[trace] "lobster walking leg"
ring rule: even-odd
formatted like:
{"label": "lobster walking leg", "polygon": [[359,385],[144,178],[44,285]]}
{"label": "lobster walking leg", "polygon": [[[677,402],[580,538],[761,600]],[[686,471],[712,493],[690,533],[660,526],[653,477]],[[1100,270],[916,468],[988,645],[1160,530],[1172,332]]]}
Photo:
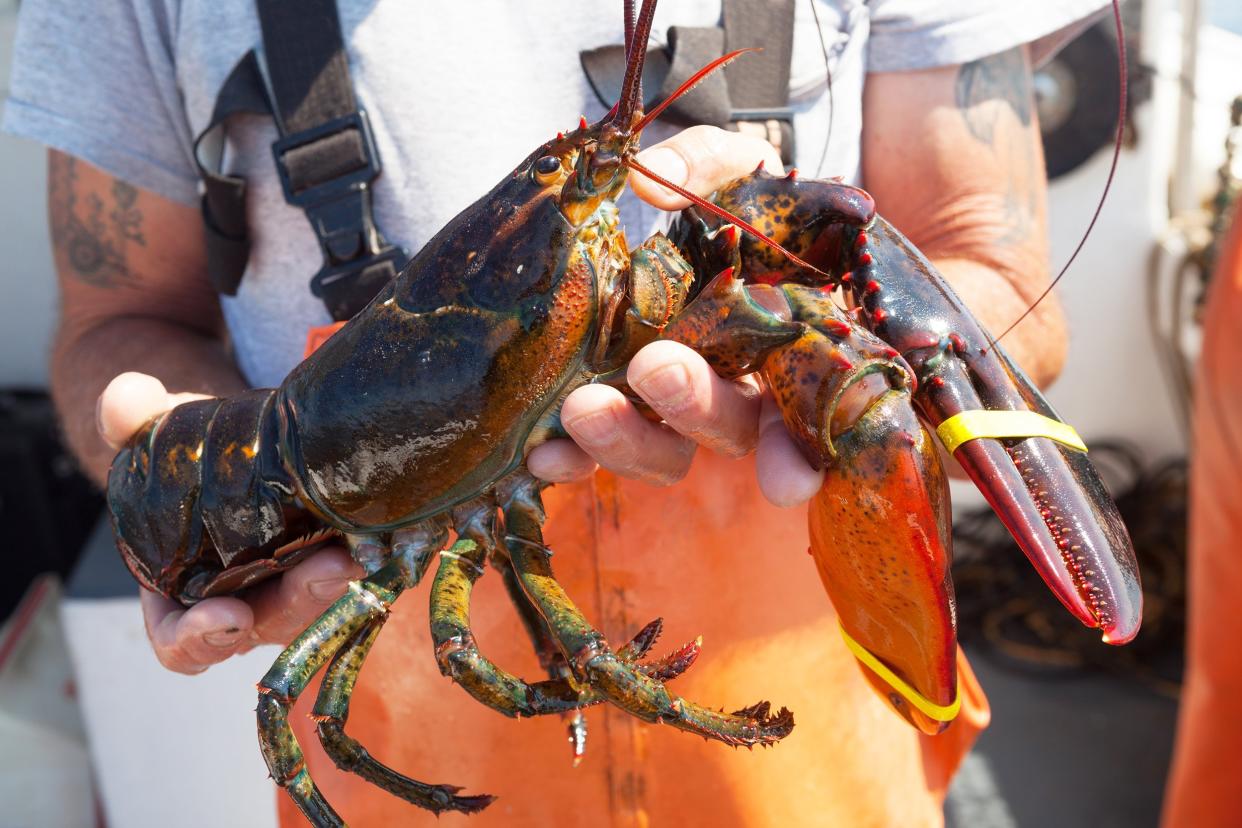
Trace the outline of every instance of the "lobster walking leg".
{"label": "lobster walking leg", "polygon": [[592,627],[556,581],[549,564],[551,552],[543,543],[541,526],[544,516],[539,490],[544,484],[525,474],[514,483],[505,509],[510,557],[524,589],[542,613],[576,675],[611,702],[644,721],[665,723],[679,729],[736,746],[775,743],[789,734],[794,726],[793,714],[785,708],[770,716],[770,705],[765,701],[731,714],[720,713],[670,695],[664,685],[623,661],[610,649],[603,635]]}
{"label": "lobster walking leg", "polygon": [[[493,566],[499,570],[507,593],[531,641],[541,665],[550,679],[572,679],[572,673],[567,662],[557,646],[546,623],[524,593],[507,555],[493,555]],[[585,753],[588,731],[585,713],[580,709],[563,715],[567,721],[568,738],[574,763],[580,762]]]}
{"label": "lobster walking leg", "polygon": [[[287,790],[307,819],[318,828],[333,828],[344,824],[315,786],[305,766],[304,756],[288,723],[289,710],[313,677],[335,654],[385,614],[402,592],[420,581],[434,547],[406,547],[372,575],[361,581],[351,582],[349,591],[326,611],[283,652],[260,682],[257,714],[260,746],[273,780]],[[466,810],[470,804],[463,803],[457,810]]]}
{"label": "lobster walking leg", "polygon": [[[469,603],[473,584],[481,574],[484,552],[478,544],[469,540],[462,540],[443,553],[432,587],[431,610],[431,629],[438,663],[443,674],[452,678],[476,700],[510,717],[522,717],[571,712],[607,700],[600,693],[567,677],[529,683],[502,670],[480,653],[469,626]],[[693,642],[651,665],[640,665],[636,668],[660,682],[675,678],[691,666],[698,654],[698,642]],[[658,621],[643,628],[635,638],[616,654],[622,660],[633,661],[645,654],[654,643]]]}
{"label": "lobster walking leg", "polygon": [[409,802],[438,814],[447,810],[475,813],[490,805],[495,797],[488,795],[459,797],[455,795],[462,788],[451,785],[432,785],[406,777],[374,759],[363,746],[344,731],[349,711],[349,703],[359,671],[388,615],[381,615],[361,630],[339,650],[327,667],[313,713],[318,723],[318,734],[325,751],[340,769],[354,773],[383,789]]}

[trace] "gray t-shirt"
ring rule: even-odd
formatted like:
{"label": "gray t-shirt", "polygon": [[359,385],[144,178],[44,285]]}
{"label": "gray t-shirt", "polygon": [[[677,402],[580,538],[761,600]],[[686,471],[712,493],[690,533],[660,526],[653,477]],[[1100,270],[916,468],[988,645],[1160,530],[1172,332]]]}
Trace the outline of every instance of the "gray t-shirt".
{"label": "gray t-shirt", "polygon": [[[557,131],[604,115],[579,68],[578,52],[622,39],[620,0],[545,0],[537,4],[487,0],[430,5],[406,0],[337,0],[355,88],[371,119],[384,170],[374,191],[377,222],[389,239],[415,251],[451,218],[511,170],[514,164]],[[238,58],[261,41],[254,3],[244,0],[24,0],[2,128],[76,156],[138,186],[187,204],[198,200],[191,141],[208,123],[219,88]],[[858,179],[862,89],[866,72],[912,70],[963,63],[1045,37],[1046,43],[1104,4],[1104,0],[1052,0],[1018,5],[1009,0],[805,0],[797,3],[791,85],[801,171]],[[276,131],[268,118],[247,115],[230,122],[226,169],[247,179],[252,253],[239,293],[222,304],[242,372],[253,385],[274,386],[301,359],[307,327],[331,321],[306,284],[321,265],[319,249],[302,212],[284,202],[269,150]],[[654,29],[660,39],[669,25],[712,26],[721,18],[720,0],[667,0],[657,11]],[[621,207],[632,243],[648,235],[664,217],[631,197]],[[817,171],[829,125],[828,69],[832,78],[832,127],[825,168]],[[643,137],[648,146],[672,133],[658,124]],[[815,2],[824,41],[817,30],[810,3]]]}

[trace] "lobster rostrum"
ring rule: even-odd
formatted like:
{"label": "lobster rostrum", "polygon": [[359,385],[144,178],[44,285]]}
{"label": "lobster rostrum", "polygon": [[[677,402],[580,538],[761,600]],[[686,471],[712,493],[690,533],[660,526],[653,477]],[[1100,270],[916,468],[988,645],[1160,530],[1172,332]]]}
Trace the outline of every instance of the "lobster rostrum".
{"label": "lobster rostrum", "polygon": [[[645,0],[637,18],[627,9],[628,62],[619,102],[603,120],[546,141],[486,195],[453,219],[369,305],[275,388],[182,405],[146,424],[116,456],[109,476],[109,506],[122,556],[142,585],[187,603],[240,590],[296,563],[325,538],[342,535],[368,573],[284,651],[258,685],[260,746],[273,777],[317,827],[343,824],[311,779],[287,718],[293,703],[320,670],[325,674],[314,709],[320,741],[338,765],[425,809],[476,812],[493,798],[411,780],[376,761],[344,731],[354,681],[394,602],[439,558],[431,592],[431,632],[440,669],[479,701],[508,716],[570,714],[605,700],[639,717],[734,745],[770,745],[792,732],[793,714],[763,702],[725,714],[674,696],[665,685],[696,661],[698,641],[644,662],[660,630],[656,620],[617,650],[589,623],[554,578],[542,533],[541,483],[522,463],[533,446],[562,433],[557,412],[566,394],[587,381],[624,386],[624,366],[639,348],[661,335],[697,348],[725,378],[758,371],[777,399],[790,432],[826,480],[811,506],[812,554],[865,674],[903,717],[932,734],[952,720],[956,704],[956,637],[949,563],[949,495],[929,422],[998,510],[1061,601],[1114,644],[1131,639],[1139,623],[1139,586],[1128,537],[1084,454],[1051,438],[1074,441],[1030,383],[988,338],[923,256],[880,217],[867,193],[841,183],[772,176],[760,169],[685,211],[671,230],[629,251],[614,204],[632,168],[641,130],[656,113],[642,114],[640,78],[656,0]],[[470,590],[488,563],[499,571],[550,675],[530,683],[508,673],[480,653],[469,627]],[[830,294],[841,287],[859,312],[844,312]],[[1020,422],[997,423],[979,411],[1015,412]]]}

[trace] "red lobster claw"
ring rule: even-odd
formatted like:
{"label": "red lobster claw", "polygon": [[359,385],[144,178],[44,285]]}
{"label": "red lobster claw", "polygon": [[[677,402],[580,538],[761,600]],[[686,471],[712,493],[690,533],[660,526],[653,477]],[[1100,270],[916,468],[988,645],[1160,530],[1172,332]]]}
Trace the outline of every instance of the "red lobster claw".
{"label": "red lobster claw", "polygon": [[824,482],[809,507],[810,549],[823,583],[838,613],[843,637],[875,689],[910,723],[933,736],[943,730],[958,713],[957,652],[953,586],[950,575],[951,521],[948,486],[935,443],[912,409],[910,370],[892,348],[863,329],[839,324],[840,312],[829,297],[813,288],[785,284],[782,289],[794,317],[809,326],[800,340],[769,355],[762,372],[774,394],[791,434],[811,463],[825,470]]}
{"label": "red lobster claw", "polygon": [[1027,377],[990,338],[923,254],[893,227],[878,216],[866,231],[845,230],[855,238],[846,247],[844,267],[853,269],[848,286],[871,330],[900,351],[919,379],[914,399],[922,417],[936,428],[941,439],[992,506],[1055,595],[1084,624],[1101,629],[1105,643],[1124,644],[1136,635],[1141,619],[1141,590],[1132,545],[1119,515],[1073,429],[1063,423]]}

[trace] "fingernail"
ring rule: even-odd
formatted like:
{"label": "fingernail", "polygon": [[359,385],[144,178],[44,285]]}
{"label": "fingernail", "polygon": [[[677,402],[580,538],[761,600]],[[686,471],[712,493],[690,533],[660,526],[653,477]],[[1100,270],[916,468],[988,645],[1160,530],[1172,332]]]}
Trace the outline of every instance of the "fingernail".
{"label": "fingernail", "polygon": [[689,375],[684,365],[677,363],[664,366],[641,377],[636,380],[635,387],[650,404],[664,410],[676,410],[684,407],[692,397],[692,389]]}
{"label": "fingernail", "polygon": [[94,413],[96,429],[98,434],[106,439],[107,435],[105,436],[102,418],[102,393],[97,398]]}
{"label": "fingernail", "polygon": [[666,179],[677,185],[683,185],[688,181],[689,171],[685,160],[679,153],[666,147],[657,147],[641,153],[637,156],[637,160],[649,169]]}
{"label": "fingernail", "polygon": [[619,437],[619,425],[615,416],[610,410],[581,416],[565,424],[579,438],[595,445],[609,445]]}
{"label": "fingernail", "polygon": [[221,648],[232,647],[242,640],[245,635],[243,631],[238,628],[235,627],[224,630],[204,633],[203,638],[210,646]]}
{"label": "fingernail", "polygon": [[337,598],[343,593],[349,581],[336,578],[308,582],[307,589],[312,597],[320,601],[325,601]]}

